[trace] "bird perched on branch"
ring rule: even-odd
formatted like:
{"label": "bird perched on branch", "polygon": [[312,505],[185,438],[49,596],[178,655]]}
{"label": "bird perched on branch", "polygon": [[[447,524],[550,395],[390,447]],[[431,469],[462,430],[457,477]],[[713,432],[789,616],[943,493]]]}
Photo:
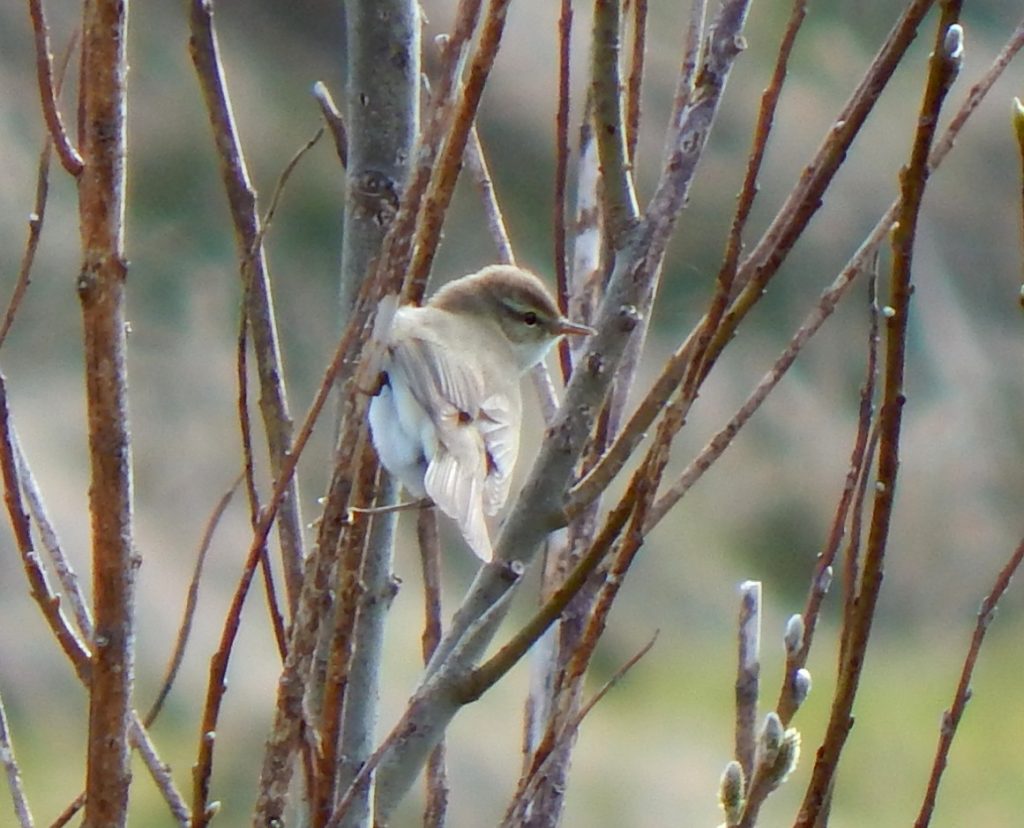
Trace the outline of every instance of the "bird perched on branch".
{"label": "bird perched on branch", "polygon": [[397,310],[384,337],[386,348],[379,391],[370,404],[369,417],[373,442],[382,464],[415,497],[428,498],[457,523],[470,548],[483,562],[492,559],[492,546],[484,515],[494,515],[506,501],[519,445],[522,409],[519,385],[521,376],[541,360],[562,335],[593,335],[593,329],[565,318],[537,275],[513,266],[494,265],[446,284],[421,307],[405,306]]}

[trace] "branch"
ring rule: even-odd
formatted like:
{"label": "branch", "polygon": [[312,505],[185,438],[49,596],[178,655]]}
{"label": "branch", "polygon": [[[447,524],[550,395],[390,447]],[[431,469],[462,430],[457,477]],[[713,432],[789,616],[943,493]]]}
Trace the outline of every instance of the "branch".
{"label": "branch", "polygon": [[737,678],[735,684],[735,758],[740,764],[747,779],[751,778],[753,772],[757,722],[757,709],[759,694],[761,614],[761,583],[757,581],[747,581],[740,585],[741,599],[739,621]]}
{"label": "branch", "polygon": [[91,667],[85,821],[87,828],[125,825],[131,776],[128,734],[134,678],[134,590],[139,559],[135,551],[132,518],[131,442],[128,421],[124,230],[126,158],[127,36],[127,4],[121,0],[94,0],[85,4],[83,21],[80,116],[82,156],[88,160],[78,179],[80,226],[83,261],[77,285],[83,320],[85,380],[91,475],[89,490],[95,635]]}
{"label": "branch", "polygon": [[601,168],[604,217],[607,224],[607,235],[616,251],[623,247],[628,234],[639,219],[639,211],[633,182],[627,145],[627,128],[623,110],[619,64],[621,19],[620,14],[620,0],[595,0],[592,39],[591,91],[593,103],[593,115]]}
{"label": "branch", "polygon": [[[512,562],[521,567],[531,559],[544,537],[566,520],[559,505],[576,461],[590,433],[594,412],[601,405],[637,319],[635,308],[644,306],[675,220],[685,201],[689,184],[732,63],[738,53],[735,42],[745,18],[746,2],[724,3],[715,31],[716,47],[712,49],[702,97],[692,120],[688,117],[680,135],[695,139],[681,142],[651,205],[618,259],[596,327],[599,331],[573,375],[561,408],[522,491],[504,525],[496,547],[496,561],[482,567],[433,658],[423,685],[427,686],[470,629],[501,600],[511,586],[504,573]],[[418,702],[399,726],[413,729],[417,735],[415,741],[389,737],[387,754],[377,774],[377,786],[397,794],[406,791],[456,709],[437,710],[427,702]],[[461,649],[464,658],[474,659],[485,646],[494,630],[490,628],[477,637],[471,650]],[[434,697],[450,704],[451,694],[439,691]],[[392,807],[397,796],[388,796],[388,807]],[[378,818],[387,819],[387,812],[378,810]]]}
{"label": "branch", "polygon": [[647,643],[616,670],[609,680],[585,703],[559,731],[544,742],[533,755],[530,766],[521,778],[518,786],[501,824],[501,828],[510,828],[524,824],[522,818],[522,809],[528,805],[530,793],[546,770],[551,758],[557,755],[557,749],[575,736],[584,720],[596,706],[632,669],[653,648],[658,636],[657,630]]}
{"label": "branch", "polygon": [[[877,373],[878,317],[875,290],[877,274],[873,272],[870,282],[870,319],[868,341],[868,355],[864,381],[861,388],[857,431],[844,484],[824,548],[816,560],[802,616],[803,630],[799,647],[788,649],[782,688],[775,708],[783,726],[788,726],[799,705],[800,695],[796,685],[798,671],[805,668],[814,637],[822,603],[832,584],[834,562],[839,550],[852,506],[859,513],[865,497],[877,432],[872,430]],[[859,543],[860,533],[857,526],[850,533],[850,547]],[[853,579],[848,577],[847,582],[852,584]]]}
{"label": "branch", "polygon": [[41,0],[29,0],[29,10],[32,23],[36,56],[36,70],[44,118],[49,134],[62,165],[68,173],[77,178],[82,173],[84,166],[82,157],[72,144],[65,128],[57,102],[60,83],[54,83],[49,33]]}
{"label": "branch", "polygon": [[[934,0],[915,0],[906,10],[835,122],[828,135],[761,240],[738,269],[733,285],[743,288],[717,326],[705,351],[703,377],[733,336],[741,321],[762,296],[766,287],[822,202],[823,194],[887,82],[915,37],[917,27]],[[687,371],[697,345],[697,332],[703,330],[706,316],[670,358],[654,385],[602,460],[572,492],[567,507],[570,514],[575,514],[600,493],[624,465]],[[682,111],[670,147],[686,147],[707,135],[701,115],[701,96],[695,93]],[[681,166],[687,157],[670,153],[665,168]],[[702,68],[697,81],[715,76],[715,69]],[[646,212],[651,213],[658,198],[657,192]],[[689,128],[683,122],[692,117],[695,123]],[[665,197],[672,196],[672,188],[667,186]]]}
{"label": "branch", "polygon": [[[555,136],[555,153],[553,227],[554,246],[553,250],[554,268],[558,306],[563,313],[568,313],[570,292],[567,255],[568,235],[566,224],[568,206],[567,191],[569,148],[570,74],[571,40],[573,15],[572,0],[561,0],[558,24],[558,89]],[[570,345],[564,338],[558,345],[559,359],[563,382],[567,381],[571,372]]]}
{"label": "branch", "polygon": [[[405,298],[415,303],[419,302],[424,294],[427,279],[439,241],[442,226],[462,162],[471,126],[475,118],[482,94],[499,49],[510,0],[490,0],[464,84],[451,115],[451,123],[446,135],[443,149],[437,159],[420,212],[407,275],[405,281]],[[452,46],[458,43],[453,35]]]}
{"label": "branch", "polygon": [[[234,227],[242,284],[248,295],[247,311],[260,383],[259,404],[267,439],[271,470],[275,479],[280,478],[286,459],[293,449],[293,426],[288,409],[278,337],[255,194],[244,159],[225,82],[213,20],[212,0],[191,0],[189,49],[203,95],[212,129],[222,178]],[[289,483],[278,528],[290,610],[294,613],[304,556],[297,484]]]}
{"label": "branch", "polygon": [[336,105],[326,84],[318,80],[313,87],[312,93],[320,109],[325,122],[331,134],[337,156],[343,169],[348,165],[348,139],[343,117]]}
{"label": "branch", "polygon": [[922,806],[913,828],[927,828],[930,822],[941,778],[947,764],[949,752],[959,724],[972,693],[970,684],[973,673],[987,630],[995,616],[998,602],[1007,590],[1014,575],[1024,560],[1024,541],[1023,539],[996,578],[991,590],[981,603],[974,632],[951,707],[944,712],[938,745]]}
{"label": "branch", "polygon": [[208,520],[197,554],[192,577],[187,594],[186,603],[175,646],[168,663],[163,682],[153,703],[143,720],[143,726],[148,729],[158,716],[173,684],[183,659],[198,599],[198,591],[205,560],[215,531],[241,481],[239,477],[217,502]]}
{"label": "branch", "polygon": [[635,0],[633,7],[633,17],[631,31],[632,36],[630,60],[630,69],[626,86],[625,122],[627,157],[632,170],[636,165],[636,151],[641,113],[641,94],[644,69],[648,7],[647,0]]}
{"label": "branch", "polygon": [[[417,538],[420,551],[424,592],[424,629],[422,637],[423,664],[427,664],[442,636],[441,605],[441,552],[436,509],[425,508],[419,511],[417,523]],[[446,767],[446,747],[443,738],[431,752],[426,769],[426,804],[423,821],[424,828],[442,828],[446,823],[448,807],[449,789]]]}
{"label": "branch", "polygon": [[[13,324],[16,313],[27,290],[44,221],[49,188],[49,173],[53,142],[48,134],[41,149],[37,170],[35,202],[33,209],[29,216],[29,233],[19,270],[19,275],[0,326],[0,347],[4,343]],[[60,60],[57,75],[56,89],[59,94],[70,57],[78,41],[77,31],[71,38]]]}
{"label": "branch", "polygon": [[3,766],[7,779],[9,791],[20,828],[31,828],[34,824],[29,806],[22,782],[20,767],[15,756],[11,740],[6,711],[1,697],[0,700],[0,762]]}
{"label": "branch", "polygon": [[901,194],[898,222],[893,235],[893,258],[887,326],[882,401],[879,424],[880,438],[876,490],[860,588],[849,635],[844,634],[848,643],[838,680],[828,727],[816,760],[796,825],[800,828],[812,828],[827,798],[847,735],[853,723],[850,714],[857,690],[881,582],[896,485],[904,394],[903,386],[914,236],[928,174],[928,157],[942,103],[961,66],[962,32],[956,23],[961,6],[957,0],[945,1],[929,65],[928,77],[909,161],[900,176]]}

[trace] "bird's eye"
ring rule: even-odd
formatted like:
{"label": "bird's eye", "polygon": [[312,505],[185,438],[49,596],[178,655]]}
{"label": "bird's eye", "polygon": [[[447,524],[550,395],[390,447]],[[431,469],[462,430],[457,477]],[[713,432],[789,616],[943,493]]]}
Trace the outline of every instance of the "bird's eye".
{"label": "bird's eye", "polygon": [[524,323],[528,326],[535,326],[539,321],[537,313],[533,311],[528,311],[524,313],[522,318]]}

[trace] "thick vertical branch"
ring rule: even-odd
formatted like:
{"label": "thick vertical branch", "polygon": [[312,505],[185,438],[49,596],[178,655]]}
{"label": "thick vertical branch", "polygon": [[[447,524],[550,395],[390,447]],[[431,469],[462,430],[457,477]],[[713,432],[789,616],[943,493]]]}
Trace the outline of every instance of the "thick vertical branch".
{"label": "thick vertical branch", "polygon": [[[420,22],[417,0],[346,0],[348,74],[346,104],[347,147],[346,196],[340,294],[342,328],[347,322],[358,291],[380,253],[383,240],[398,210],[415,147],[419,122]],[[335,747],[342,763],[337,773],[343,791],[373,750],[379,715],[378,701],[385,621],[394,592],[391,574],[396,513],[375,516],[359,571],[354,572],[360,586],[350,659],[339,742]],[[362,492],[382,505],[394,503],[399,491],[398,483],[389,480],[385,471],[378,478],[373,451],[368,451],[361,470]],[[369,812],[368,788],[344,826],[365,825]],[[329,815],[333,800],[323,809]],[[333,797],[334,785],[327,785]]]}
{"label": "thick vertical branch", "polygon": [[134,667],[134,583],[138,561],[133,551],[132,516],[131,446],[128,424],[125,324],[125,281],[124,226],[126,142],[126,43],[127,3],[122,0],[87,0],[83,10],[80,144],[85,166],[79,178],[80,226],[83,262],[77,286],[83,315],[85,370],[91,475],[89,502],[91,520],[94,614],[95,625],[90,702],[85,826],[95,828],[125,825],[130,779],[128,734]]}

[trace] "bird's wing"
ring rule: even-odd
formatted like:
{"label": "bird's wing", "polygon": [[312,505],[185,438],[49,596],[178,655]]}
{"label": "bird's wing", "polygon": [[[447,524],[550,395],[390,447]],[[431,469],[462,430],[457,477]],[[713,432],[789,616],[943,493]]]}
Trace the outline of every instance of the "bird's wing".
{"label": "bird's wing", "polygon": [[486,438],[481,428],[481,401],[484,396],[483,382],[477,372],[459,360],[453,360],[443,346],[427,339],[414,336],[403,336],[393,341],[389,348],[392,370],[401,373],[414,397],[432,419],[436,444],[425,443],[428,464],[424,484],[427,493],[442,510],[457,522],[468,544],[481,559],[490,561],[492,550],[484,516],[484,503],[489,464]]}
{"label": "bird's wing", "polygon": [[481,406],[478,421],[478,427],[484,442],[488,465],[488,470],[483,493],[484,512],[491,515],[495,514],[507,500],[512,479],[512,472],[517,458],[519,443],[519,432],[516,424],[519,419],[519,404],[518,394],[514,397],[509,394],[499,392],[488,397]]}

